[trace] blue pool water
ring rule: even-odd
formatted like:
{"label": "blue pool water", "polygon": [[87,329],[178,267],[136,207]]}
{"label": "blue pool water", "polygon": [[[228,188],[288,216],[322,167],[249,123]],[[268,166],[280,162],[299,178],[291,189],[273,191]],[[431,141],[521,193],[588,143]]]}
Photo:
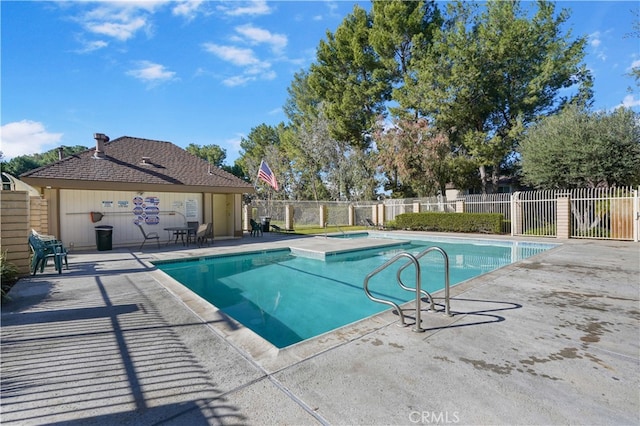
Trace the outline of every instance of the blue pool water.
{"label": "blue pool water", "polygon": [[[289,249],[244,254],[228,255],[177,261],[155,262],[157,267],[215,306],[277,347],[281,348],[324,333],[388,309],[388,306],[370,301],[363,292],[363,282],[367,274],[398,253],[404,251],[416,254],[435,245],[445,250],[449,256],[451,285],[455,284],[549,249],[553,244],[469,242],[458,240],[430,242],[414,240],[407,244],[393,248],[361,250],[330,256],[323,260],[294,256]],[[406,262],[398,262],[370,279],[369,288],[375,296],[390,299],[399,304],[415,299],[414,293],[402,290],[396,283],[396,271]],[[420,259],[422,271],[422,287],[431,293],[444,287],[444,266],[441,254],[433,251]],[[415,285],[415,268],[409,267],[401,275],[406,285]]]}

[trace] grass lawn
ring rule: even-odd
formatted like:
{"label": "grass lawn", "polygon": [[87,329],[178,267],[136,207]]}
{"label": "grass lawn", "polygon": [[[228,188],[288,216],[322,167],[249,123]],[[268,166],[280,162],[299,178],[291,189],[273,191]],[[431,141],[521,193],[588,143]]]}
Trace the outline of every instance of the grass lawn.
{"label": "grass lawn", "polygon": [[[304,235],[308,235],[330,233],[343,232],[358,231],[367,230],[366,226],[342,226],[330,225],[325,228],[319,226],[307,225],[296,226],[292,234]],[[270,224],[275,224],[280,227],[284,229],[284,224],[274,223],[273,222]]]}

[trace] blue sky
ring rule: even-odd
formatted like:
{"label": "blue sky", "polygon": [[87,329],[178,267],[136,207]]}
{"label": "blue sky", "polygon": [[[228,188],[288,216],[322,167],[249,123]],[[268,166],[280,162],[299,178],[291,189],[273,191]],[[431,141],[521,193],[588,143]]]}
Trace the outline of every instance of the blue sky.
{"label": "blue sky", "polygon": [[[43,152],[58,146],[94,145],[93,133],[106,133],[112,140],[123,135],[169,141],[185,148],[190,143],[201,145],[216,144],[225,149],[229,166],[239,155],[239,140],[260,124],[276,125],[287,119],[282,110],[294,73],[309,66],[315,58],[315,49],[328,30],[334,31],[356,2],[352,1],[146,1],[117,2],[55,2],[1,1],[1,146],[6,160],[19,155]],[[557,6],[572,9],[571,17],[565,30],[571,28],[573,36],[588,36],[586,63],[595,78],[595,108],[609,110],[624,104],[640,111],[640,89],[627,74],[632,66],[640,64],[640,38],[630,36],[640,8],[637,1],[561,1]],[[369,1],[356,3],[368,9]]]}

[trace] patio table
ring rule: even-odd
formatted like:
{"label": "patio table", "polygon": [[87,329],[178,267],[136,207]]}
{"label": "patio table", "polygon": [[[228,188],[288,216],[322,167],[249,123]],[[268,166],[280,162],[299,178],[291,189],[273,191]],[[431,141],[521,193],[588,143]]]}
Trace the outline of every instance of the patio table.
{"label": "patio table", "polygon": [[183,226],[182,226],[165,227],[164,230],[168,232],[168,240],[166,244],[167,245],[168,245],[172,238],[172,232],[174,236],[175,234],[175,241],[177,244],[178,238],[181,238],[183,245],[185,245],[185,240],[184,238],[187,233],[190,229],[191,228],[185,225]]}

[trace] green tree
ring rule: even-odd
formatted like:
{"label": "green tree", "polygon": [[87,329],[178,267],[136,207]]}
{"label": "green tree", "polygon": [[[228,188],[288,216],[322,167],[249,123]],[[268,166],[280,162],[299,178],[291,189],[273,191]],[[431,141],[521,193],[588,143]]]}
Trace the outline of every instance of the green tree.
{"label": "green tree", "polygon": [[311,65],[308,83],[318,99],[322,101],[324,111],[330,123],[331,136],[337,140],[345,141],[364,151],[369,145],[369,140],[366,136],[373,128],[377,116],[385,111],[385,101],[389,99],[391,89],[389,72],[379,59],[369,40],[370,29],[372,24],[371,18],[365,10],[356,5],[352,13],[348,15],[334,33],[327,32],[326,40],[321,40],[317,50],[317,62]]}
{"label": "green tree", "polygon": [[[54,148],[44,153],[39,153],[31,155],[26,155],[15,157],[8,161],[2,163],[2,171],[17,177],[26,172],[58,161],[60,155],[59,148]],[[63,158],[74,154],[89,149],[85,146],[77,145],[69,147],[67,146],[62,147]]]}
{"label": "green tree", "polygon": [[296,127],[286,144],[286,148],[292,164],[292,178],[294,198],[299,199],[328,200],[330,196],[321,176],[326,175],[329,162],[328,153],[332,151],[337,143],[329,134],[329,125],[323,113],[318,115],[308,117]]}
{"label": "green tree", "polygon": [[547,189],[558,189],[582,187],[608,187],[640,184],[640,116],[629,109],[619,108],[610,113],[591,113],[576,106],[568,106],[559,113],[545,118],[529,129],[520,144],[520,151],[524,181],[538,188]]}
{"label": "green tree", "polygon": [[[287,198],[290,193],[288,182],[288,177],[290,174],[290,161],[283,147],[282,140],[286,135],[288,129],[283,122],[276,127],[267,125],[263,123],[251,129],[250,133],[245,137],[241,138],[241,156],[235,163],[243,169],[245,176],[255,183],[260,165],[262,160],[266,161],[279,183],[281,190],[274,194],[272,194],[274,198],[279,199]],[[267,196],[270,190],[264,185],[257,186],[259,196]]]}
{"label": "green tree", "polygon": [[319,97],[309,84],[309,71],[301,70],[294,75],[294,78],[287,90],[288,96],[283,109],[285,113],[290,121],[292,126],[299,127],[305,123],[318,117],[319,113],[318,106],[320,102]]}
{"label": "green tree", "polygon": [[[503,165],[514,152],[524,128],[542,116],[552,113],[560,106],[569,102],[588,104],[591,98],[591,78],[582,61],[584,56],[585,38],[572,39],[570,32],[563,34],[561,27],[568,20],[569,12],[563,9],[556,15],[554,4],[544,1],[537,2],[537,9],[531,17],[521,9],[519,1],[488,1],[483,13],[478,13],[477,5],[459,2],[448,4],[449,19],[436,35],[430,49],[417,62],[416,72],[407,83],[406,96],[401,99],[403,107],[418,107],[421,114],[433,117],[438,128],[448,132],[455,143],[453,150],[476,161],[484,193],[490,185],[496,186]],[[560,89],[575,89],[571,97],[560,97]]]}
{"label": "green tree", "polygon": [[[406,95],[403,90],[405,80],[410,79],[415,70],[414,60],[423,52],[427,51],[431,43],[434,32],[442,25],[442,18],[435,1],[374,0],[372,9],[373,23],[370,34],[370,41],[380,59],[381,64],[387,69],[394,88],[392,98],[398,101]],[[389,109],[397,116],[402,116],[408,112],[416,119],[418,109],[405,103],[405,110],[393,107]]]}
{"label": "green tree", "polygon": [[211,164],[217,167],[222,167],[223,164],[226,158],[226,150],[215,144],[202,146],[195,144],[191,143],[186,147],[186,151],[194,155],[207,161]]}
{"label": "green tree", "polygon": [[[640,38],[640,9],[635,9],[637,10],[631,12],[637,16],[632,25],[633,31],[624,36],[627,37]],[[636,65],[631,67],[631,69],[628,74],[630,76],[635,80],[637,86],[640,86],[640,65],[637,65],[637,62],[635,62]]]}

